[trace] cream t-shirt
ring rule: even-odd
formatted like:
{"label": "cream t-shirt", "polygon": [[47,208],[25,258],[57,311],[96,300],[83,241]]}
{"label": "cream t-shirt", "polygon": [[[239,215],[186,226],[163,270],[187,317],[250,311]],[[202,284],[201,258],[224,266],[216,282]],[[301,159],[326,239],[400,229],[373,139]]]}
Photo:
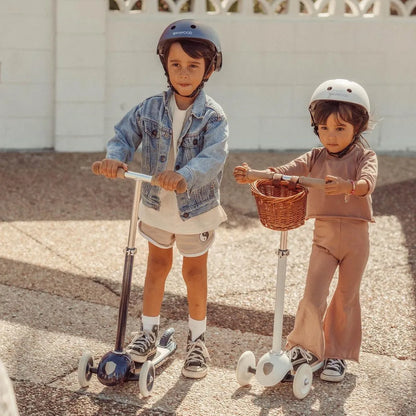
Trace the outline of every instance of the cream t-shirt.
{"label": "cream t-shirt", "polygon": [[[145,206],[141,201],[139,207],[139,220],[151,226],[176,234],[197,234],[215,229],[223,222],[227,220],[226,213],[220,205],[202,214],[183,221],[180,216],[175,192],[163,190],[162,188],[159,195],[161,204],[159,211]],[[191,105],[187,110],[182,110],[178,108],[173,94],[169,103],[172,116],[172,144],[168,157],[167,170],[174,170],[174,166],[178,147],[184,122],[189,116],[191,109]]]}

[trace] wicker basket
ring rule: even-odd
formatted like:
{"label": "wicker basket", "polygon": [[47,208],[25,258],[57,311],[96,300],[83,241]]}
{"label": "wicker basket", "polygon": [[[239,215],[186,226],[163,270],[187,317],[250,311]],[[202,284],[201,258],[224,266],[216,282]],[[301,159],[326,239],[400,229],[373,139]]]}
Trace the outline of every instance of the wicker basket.
{"label": "wicker basket", "polygon": [[259,217],[262,224],[266,227],[274,230],[285,231],[297,228],[305,223],[306,209],[307,190],[303,187],[299,185],[295,187],[289,183],[284,181],[280,182],[261,179],[251,184],[251,190],[256,201]]}

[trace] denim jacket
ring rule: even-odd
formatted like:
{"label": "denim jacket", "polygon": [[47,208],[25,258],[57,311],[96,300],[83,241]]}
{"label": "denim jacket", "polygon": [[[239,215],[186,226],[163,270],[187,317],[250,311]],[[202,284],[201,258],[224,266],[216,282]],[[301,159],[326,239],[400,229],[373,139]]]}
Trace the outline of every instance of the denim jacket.
{"label": "denim jacket", "polygon": [[[224,166],[228,152],[228,123],[224,112],[220,106],[202,90],[194,101],[189,118],[184,121],[184,125],[178,141],[177,155],[174,170],[185,178],[187,185],[187,192],[183,194],[177,194],[177,199],[180,215],[183,220],[199,215],[212,209],[220,204],[220,185],[222,178]],[[122,120],[115,126],[115,135],[107,144],[107,158],[115,159],[125,162],[129,162],[133,159],[135,151],[142,145],[141,151],[142,157],[142,174],[155,175],[166,170],[169,152],[172,141],[172,116],[169,109],[169,100],[173,93],[170,89],[160,94],[151,97],[145,100],[126,114]],[[143,183],[141,194],[143,204],[158,211],[160,207],[159,193],[161,188],[147,183]]]}

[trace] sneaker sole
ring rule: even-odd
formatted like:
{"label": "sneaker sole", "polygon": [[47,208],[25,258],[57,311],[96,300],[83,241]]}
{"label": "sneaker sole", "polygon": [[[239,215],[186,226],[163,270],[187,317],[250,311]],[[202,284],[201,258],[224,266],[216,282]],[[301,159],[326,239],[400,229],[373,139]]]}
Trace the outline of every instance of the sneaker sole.
{"label": "sneaker sole", "polygon": [[344,374],[339,376],[327,375],[323,373],[321,373],[320,376],[321,380],[327,381],[330,382],[339,382],[343,380],[345,376],[345,372]]}
{"label": "sneaker sole", "polygon": [[155,350],[151,352],[147,355],[146,356],[142,355],[140,355],[133,350],[126,351],[131,357],[133,361],[137,363],[142,364],[149,359],[152,359],[156,353],[157,350],[155,348]]}
{"label": "sneaker sole", "polygon": [[187,370],[184,368],[182,368],[182,375],[187,378],[196,379],[200,379],[205,377],[207,373],[207,369],[206,369],[202,371],[193,371]]}

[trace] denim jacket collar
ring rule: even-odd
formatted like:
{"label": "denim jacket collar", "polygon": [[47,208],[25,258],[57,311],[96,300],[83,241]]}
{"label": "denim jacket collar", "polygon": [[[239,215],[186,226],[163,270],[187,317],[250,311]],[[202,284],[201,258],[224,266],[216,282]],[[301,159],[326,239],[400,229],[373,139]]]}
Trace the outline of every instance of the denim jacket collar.
{"label": "denim jacket collar", "polygon": [[[206,95],[204,91],[202,90],[201,90],[192,105],[191,112],[192,115],[197,118],[202,118],[205,112],[206,99]],[[164,91],[163,95],[164,105],[166,110],[172,119],[172,115],[170,114],[169,107],[169,102],[174,92],[169,88],[168,90]]]}

